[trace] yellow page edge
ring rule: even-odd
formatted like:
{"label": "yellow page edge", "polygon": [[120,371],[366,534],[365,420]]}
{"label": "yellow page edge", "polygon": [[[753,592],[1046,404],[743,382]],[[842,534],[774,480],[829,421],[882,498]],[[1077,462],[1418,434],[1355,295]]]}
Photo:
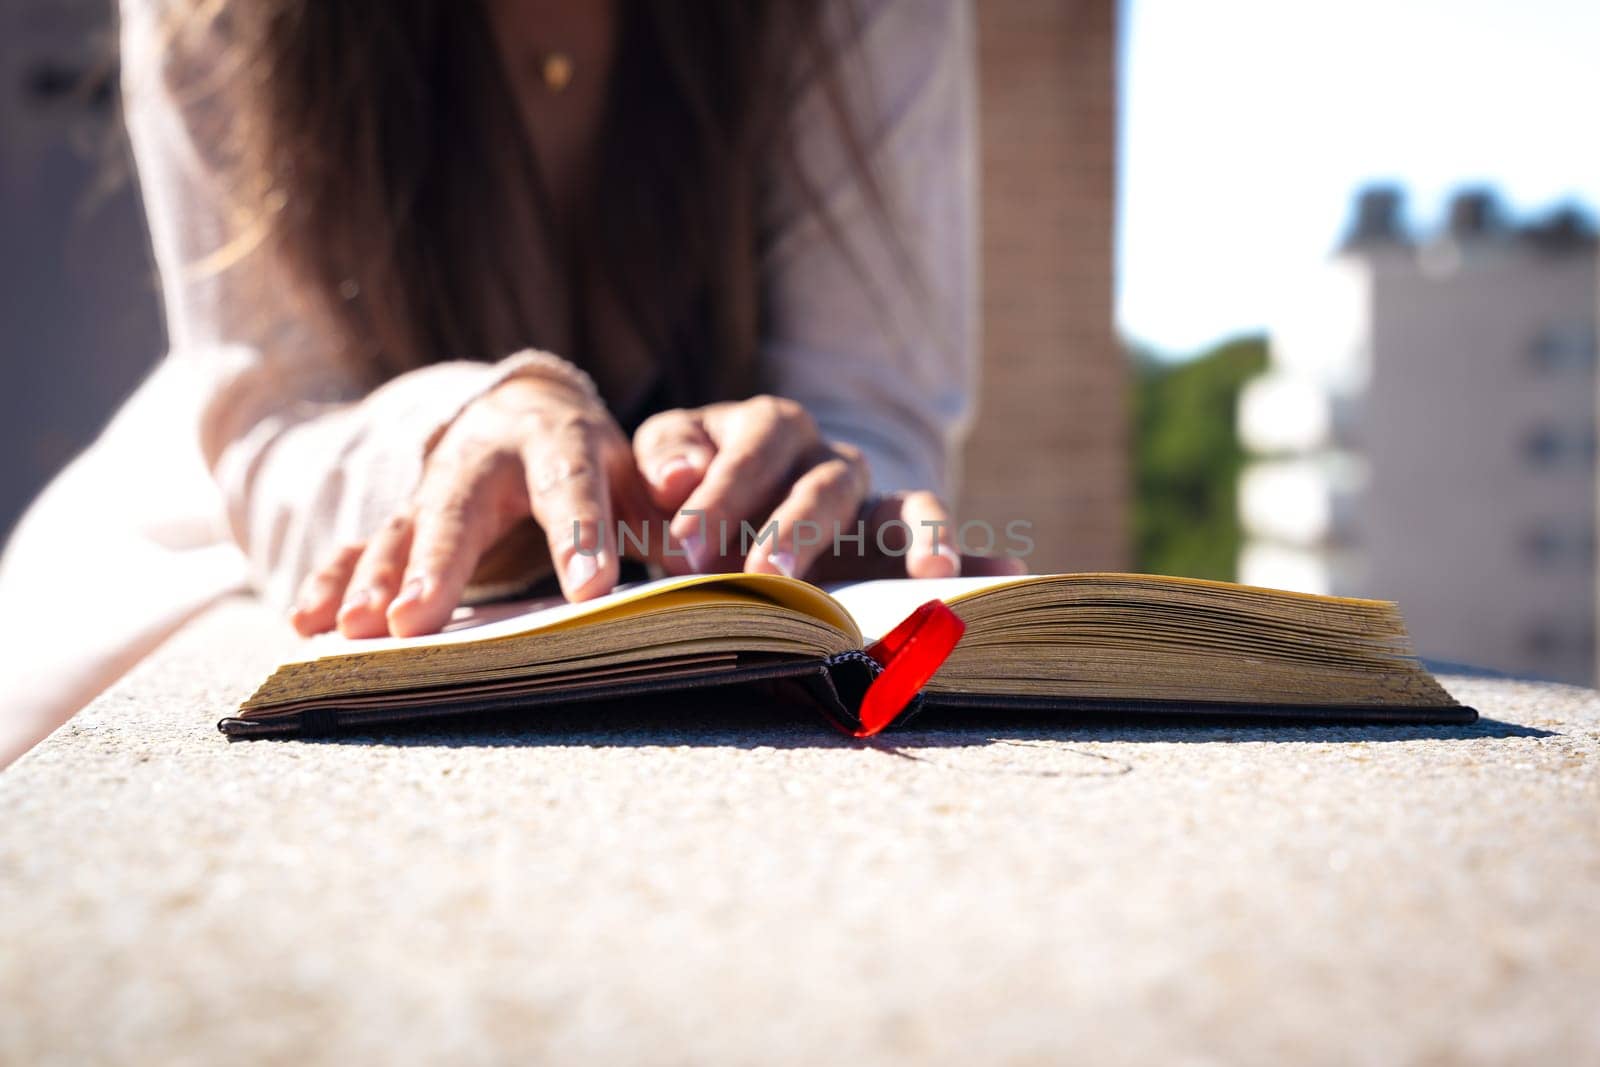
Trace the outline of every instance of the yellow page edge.
{"label": "yellow page edge", "polygon": [[[671,577],[631,584],[594,600],[573,603],[551,598],[538,602],[551,604],[480,624],[471,624],[473,608],[458,608],[446,632],[413,637],[352,639],[333,634],[310,638],[310,654],[292,662],[310,662],[352,655],[495,641],[641,616],[662,608],[717,602],[719,590],[739,596],[755,595],[796,612],[814,617],[840,630],[861,644],[861,631],[845,607],[821,589],[806,582],[778,575],[742,572]],[[677,596],[662,604],[663,597],[692,590],[694,596]]]}

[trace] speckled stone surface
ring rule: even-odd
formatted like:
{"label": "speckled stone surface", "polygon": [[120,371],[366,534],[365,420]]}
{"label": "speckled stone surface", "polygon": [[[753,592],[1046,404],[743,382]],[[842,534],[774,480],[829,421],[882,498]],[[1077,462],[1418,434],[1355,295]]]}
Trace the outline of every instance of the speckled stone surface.
{"label": "speckled stone surface", "polygon": [[1446,679],[1486,720],[1471,728],[1023,728],[994,724],[893,734],[876,747],[837,738],[812,722],[679,717],[320,742],[227,743],[212,727],[292,644],[286,630],[247,600],[223,604],[0,778],[0,1060],[7,1063],[736,1062],[1592,1063],[1600,1059],[1600,699],[1593,691],[1499,680]]}

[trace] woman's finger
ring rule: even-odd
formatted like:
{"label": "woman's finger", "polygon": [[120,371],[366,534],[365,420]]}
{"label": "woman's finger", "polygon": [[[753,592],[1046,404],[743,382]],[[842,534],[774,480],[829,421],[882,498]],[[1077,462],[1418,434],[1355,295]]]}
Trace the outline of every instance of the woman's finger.
{"label": "woman's finger", "polygon": [[798,403],[783,398],[761,397],[735,404],[715,405],[705,410],[705,427],[718,448],[703,478],[671,522],[672,537],[685,549],[693,571],[721,569],[724,544],[735,559],[739,558],[740,523],[766,514],[776,500],[782,500],[797,462],[819,443],[815,424]]}
{"label": "woman's finger", "polygon": [[363,638],[385,636],[390,632],[387,610],[399,591],[412,544],[413,524],[410,516],[400,515],[391,518],[371,537],[353,572],[337,616],[338,629],[347,638]]}
{"label": "woman's finger", "polygon": [[310,636],[331,630],[335,624],[339,606],[358,561],[365,549],[365,542],[359,542],[342,547],[331,561],[308,575],[302,582],[289,617],[291,623],[301,636]]}
{"label": "woman's finger", "polygon": [[[436,466],[424,479],[415,510],[411,548],[400,589],[387,609],[388,630],[396,636],[412,636],[437,632],[451,616],[482,554],[510,524],[507,520],[509,511],[497,495],[521,496],[515,485],[515,459],[503,465],[469,473],[453,465]],[[509,476],[510,488],[502,484]]]}
{"label": "woman's finger", "polygon": [[647,487],[652,504],[669,515],[681,508],[702,479],[717,449],[702,423],[699,412],[681,409],[659,413],[646,420],[635,433],[633,443],[635,463]]}
{"label": "woman's finger", "polygon": [[1004,555],[975,555],[960,550],[969,541],[993,541],[992,537],[980,537],[969,530],[965,533],[936,495],[926,491],[893,494],[881,500],[868,523],[869,534],[873,547],[886,547],[892,556],[900,557],[900,571],[910,577],[927,578],[962,576],[981,577],[1022,575],[1028,571],[1022,559]]}
{"label": "woman's finger", "polygon": [[909,540],[904,561],[906,576],[914,578],[943,578],[959,576],[962,572],[959,554],[954,543],[956,533],[951,514],[935,494],[927,491],[905,493],[900,499],[899,517],[909,528]]}
{"label": "woman's finger", "polygon": [[[581,601],[607,593],[615,586],[619,573],[618,555],[613,544],[614,517],[607,473],[609,460],[604,430],[580,419],[561,429],[530,439],[523,448],[527,491],[532,513],[544,530],[562,590],[569,601]],[[615,447],[625,452],[619,440]]]}
{"label": "woman's finger", "polygon": [[[788,495],[758,532],[762,538],[750,548],[744,569],[803,578],[821,555],[833,553],[839,531],[854,535],[857,518],[868,487],[866,465],[856,450],[840,446],[826,450],[815,464],[796,480]],[[770,529],[774,536],[765,537]]]}

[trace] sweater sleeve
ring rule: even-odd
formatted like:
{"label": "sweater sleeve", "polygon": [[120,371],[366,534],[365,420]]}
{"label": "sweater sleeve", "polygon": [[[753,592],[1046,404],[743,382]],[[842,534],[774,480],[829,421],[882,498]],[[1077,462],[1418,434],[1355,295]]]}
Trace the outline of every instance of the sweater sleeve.
{"label": "sweater sleeve", "polygon": [[835,134],[829,104],[819,83],[800,92],[792,120],[804,183],[780,166],[769,168],[763,205],[765,311],[764,368],[774,391],[804,403],[826,436],[861,447],[871,467],[875,492],[928,488],[948,496],[956,491],[960,448],[970,425],[977,374],[978,316],[975,90],[972,13],[965,0],[879,0],[863,4],[854,25],[832,27],[843,42],[836,69],[889,213],[887,228]]}
{"label": "sweater sleeve", "polygon": [[281,266],[262,248],[237,247],[239,234],[217,161],[228,118],[206,86],[217,82],[216,71],[189,72],[170,80],[163,0],[121,0],[124,113],[161,280],[172,369],[194,385],[193,433],[226,504],[228,527],[249,561],[254,584],[271,602],[288,605],[305,574],[328,559],[340,545],[363,539],[409,498],[420,476],[427,446],[467,403],[525,366],[517,356],[497,363],[461,361],[434,364],[378,384],[362,380],[338,359],[328,330],[296,302]]}

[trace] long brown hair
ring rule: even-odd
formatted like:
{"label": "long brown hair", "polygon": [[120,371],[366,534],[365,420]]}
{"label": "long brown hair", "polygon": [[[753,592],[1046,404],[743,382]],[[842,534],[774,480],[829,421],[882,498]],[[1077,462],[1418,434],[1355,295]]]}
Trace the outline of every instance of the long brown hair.
{"label": "long brown hair", "polygon": [[496,358],[525,346],[547,347],[555,327],[528,305],[519,279],[529,241],[555,242],[564,230],[575,236],[554,258],[576,272],[568,287],[575,361],[594,364],[584,291],[607,286],[661,369],[662,402],[687,405],[749,394],[761,387],[753,358],[760,330],[757,213],[762,160],[777,152],[814,206],[821,207],[785,122],[796,92],[820,78],[840,142],[886,226],[889,214],[833,62],[841,28],[819,0],[619,0],[619,35],[591,188],[579,216],[558,227],[482,0],[191,0],[186,17],[207,22],[209,48],[224,40],[223,85],[234,146],[229,158],[242,217],[257,221],[264,252],[281,255],[295,282],[329,314],[344,353],[384,377],[443,358]]}

